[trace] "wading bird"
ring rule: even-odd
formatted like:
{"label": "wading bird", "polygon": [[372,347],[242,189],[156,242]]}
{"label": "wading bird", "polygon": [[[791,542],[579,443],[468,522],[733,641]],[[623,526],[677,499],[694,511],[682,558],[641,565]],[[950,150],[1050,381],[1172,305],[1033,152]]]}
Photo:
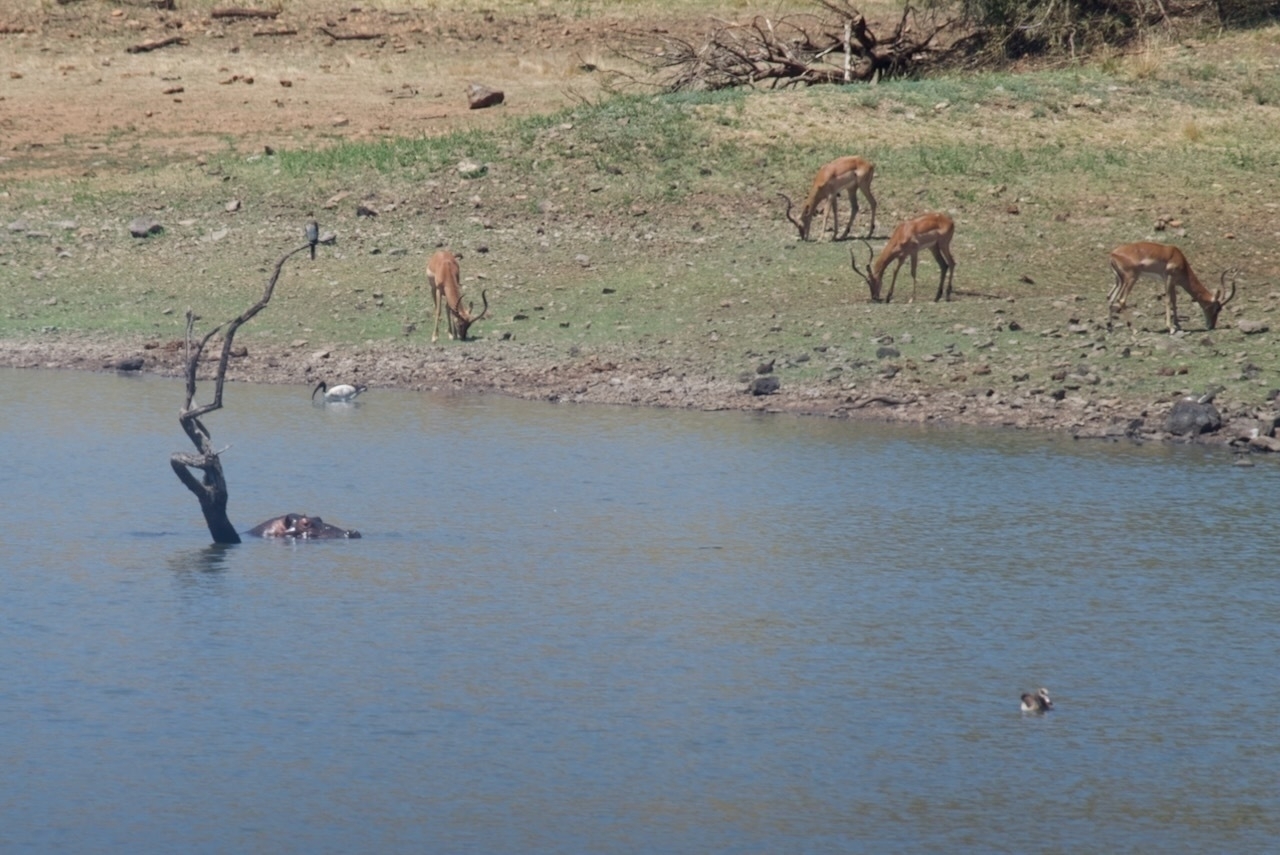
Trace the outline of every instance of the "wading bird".
{"label": "wading bird", "polygon": [[311,397],[314,402],[317,393],[323,393],[323,400],[327,403],[345,403],[354,401],[356,397],[368,389],[367,385],[358,385],[342,384],[329,388],[325,381],[321,381],[314,389]]}

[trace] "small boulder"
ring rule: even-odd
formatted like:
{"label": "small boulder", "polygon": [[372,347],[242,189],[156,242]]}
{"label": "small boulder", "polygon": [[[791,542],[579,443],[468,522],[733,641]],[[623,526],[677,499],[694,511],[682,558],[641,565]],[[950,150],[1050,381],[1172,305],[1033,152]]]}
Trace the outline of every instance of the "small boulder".
{"label": "small boulder", "polygon": [[1172,434],[1182,436],[1194,436],[1218,430],[1222,423],[1220,412],[1210,403],[1201,403],[1195,399],[1185,398],[1175,403],[1167,419],[1165,429]]}
{"label": "small boulder", "polygon": [[1235,442],[1246,443],[1254,437],[1269,437],[1274,435],[1275,429],[1275,419],[1253,418],[1233,418],[1228,424],[1226,428]]}
{"label": "small boulder", "polygon": [[1252,449],[1268,452],[1280,452],[1280,440],[1274,437],[1261,435],[1251,438],[1248,442],[1248,447]]}
{"label": "small boulder", "polygon": [[469,109],[482,109],[503,103],[505,97],[503,92],[477,83],[471,83],[468,87]]}
{"label": "small boulder", "polygon": [[776,393],[780,387],[780,380],[773,375],[755,377],[748,386],[748,391],[754,396],[762,396]]}
{"label": "small boulder", "polygon": [[164,231],[164,227],[153,219],[139,217],[132,220],[129,224],[129,230],[132,237],[139,238],[145,238],[155,234],[159,234]]}

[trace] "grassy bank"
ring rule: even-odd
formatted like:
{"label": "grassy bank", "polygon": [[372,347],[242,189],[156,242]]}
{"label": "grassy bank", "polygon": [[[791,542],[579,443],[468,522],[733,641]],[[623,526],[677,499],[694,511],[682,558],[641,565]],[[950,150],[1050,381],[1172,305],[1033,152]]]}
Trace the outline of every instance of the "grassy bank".
{"label": "grassy bank", "polygon": [[[486,288],[494,317],[478,326],[477,350],[534,345],[554,353],[627,346],[697,370],[732,375],[775,356],[786,382],[854,387],[892,371],[917,388],[998,388],[1036,396],[1067,386],[1088,395],[1154,401],[1218,383],[1229,387],[1223,398],[1244,405],[1262,403],[1280,368],[1272,333],[1246,336],[1232,327],[1239,318],[1275,324],[1277,165],[1280,161],[1280,28],[1169,43],[1079,67],[784,92],[602,97],[549,114],[514,116],[492,127],[247,152],[229,141],[220,155],[147,160],[146,165],[4,186],[7,230],[0,237],[0,336],[14,339],[72,331],[177,338],[188,306],[210,319],[233,315],[255,299],[275,258],[301,241],[301,224],[313,213],[339,237],[336,248],[288,268],[275,304],[241,334],[247,342],[353,344],[372,341],[426,342],[425,257],[439,244],[463,252],[463,288],[475,299]],[[957,300],[935,306],[936,268],[922,258],[919,302],[909,304],[910,276],[898,282],[898,303],[875,306],[849,268],[850,243],[798,243],[777,193],[802,196],[817,165],[851,152],[877,163],[878,248],[896,221],[924,210],[945,210],[956,219]],[[1216,332],[1206,334],[1195,303],[1181,299],[1187,334],[1165,334],[1160,289],[1151,279],[1139,285],[1135,311],[1109,324],[1107,250],[1139,238],[1179,244],[1208,284],[1226,267],[1239,267],[1239,293]],[[143,240],[128,237],[126,226],[134,216],[151,216],[166,226],[163,235]],[[890,342],[900,355],[887,361],[876,353]],[[464,161],[482,166],[477,175],[458,172]]]}

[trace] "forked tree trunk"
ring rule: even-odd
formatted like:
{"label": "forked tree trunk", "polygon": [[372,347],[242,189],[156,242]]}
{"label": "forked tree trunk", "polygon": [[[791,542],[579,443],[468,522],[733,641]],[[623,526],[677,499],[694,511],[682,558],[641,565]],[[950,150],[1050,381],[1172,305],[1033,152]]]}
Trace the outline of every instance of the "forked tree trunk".
{"label": "forked tree trunk", "polygon": [[[268,305],[285,262],[296,253],[313,248],[315,244],[310,242],[281,256],[260,300],[236,318],[211,330],[199,342],[194,341],[194,325],[198,317],[189,309],[186,315],[186,342],[187,352],[185,369],[186,391],[185,403],[178,420],[196,449],[196,453],[175,452],[171,456],[171,465],[178,477],[197,498],[214,542],[220,544],[236,544],[242,541],[227,514],[228,491],[218,451],[214,449],[211,436],[200,418],[222,407],[222,395],[234,337],[239,328]],[[206,345],[224,327],[222,350],[214,380],[215,388],[213,399],[209,404],[195,405],[198,366]],[[193,470],[203,473],[198,478]]]}

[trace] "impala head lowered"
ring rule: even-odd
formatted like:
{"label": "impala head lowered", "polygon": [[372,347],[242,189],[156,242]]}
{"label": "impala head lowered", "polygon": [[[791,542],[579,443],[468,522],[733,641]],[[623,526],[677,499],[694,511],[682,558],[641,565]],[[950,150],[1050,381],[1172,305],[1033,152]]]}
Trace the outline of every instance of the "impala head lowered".
{"label": "impala head lowered", "polygon": [[[828,203],[823,223],[824,232],[828,216],[834,219],[832,240],[847,238],[859,209],[857,194],[860,190],[870,205],[871,219],[868,237],[874,233],[877,203],[871,192],[871,183],[874,176],[874,165],[864,159],[853,156],[839,157],[822,166],[813,180],[809,194],[798,222],[791,214],[792,200],[784,194],[778,193],[787,202],[786,217],[797,227],[801,240],[809,240],[811,222],[817,210],[824,202]],[[839,235],[838,208],[838,197],[843,192],[847,192],[851,210],[843,235]]]}
{"label": "impala head lowered", "polygon": [[[1175,307],[1178,288],[1186,290],[1202,309],[1207,329],[1214,330],[1222,310],[1236,295],[1235,269],[1226,270],[1221,275],[1219,288],[1212,292],[1198,279],[1182,251],[1175,246],[1143,241],[1118,246],[1110,254],[1110,265],[1117,280],[1108,294],[1109,309],[1114,313],[1123,309],[1137,280],[1144,275],[1162,279],[1166,289],[1166,324],[1171,334],[1181,329]],[[1228,294],[1227,276],[1232,276]]]}
{"label": "impala head lowered", "polygon": [[442,308],[447,315],[447,326],[449,337],[465,341],[471,325],[485,318],[488,310],[487,292],[482,290],[483,311],[475,316],[473,303],[464,308],[462,304],[458,256],[446,250],[439,250],[430,257],[427,267],[427,275],[433,298],[435,317],[431,342],[435,343],[438,339],[438,331]]}
{"label": "impala head lowered", "polygon": [[[851,265],[855,273],[867,282],[874,302],[881,302],[882,280],[884,272],[890,263],[897,262],[887,293],[883,297],[883,302],[890,302],[902,264],[909,259],[913,284],[912,301],[915,296],[917,265],[919,252],[928,248],[940,267],[941,275],[935,302],[946,296],[949,302],[953,288],[955,263],[949,248],[954,232],[954,221],[947,215],[934,212],[901,223],[893,232],[887,244],[865,274],[858,266],[856,255],[851,248]],[[867,242],[869,255],[872,250]]]}

